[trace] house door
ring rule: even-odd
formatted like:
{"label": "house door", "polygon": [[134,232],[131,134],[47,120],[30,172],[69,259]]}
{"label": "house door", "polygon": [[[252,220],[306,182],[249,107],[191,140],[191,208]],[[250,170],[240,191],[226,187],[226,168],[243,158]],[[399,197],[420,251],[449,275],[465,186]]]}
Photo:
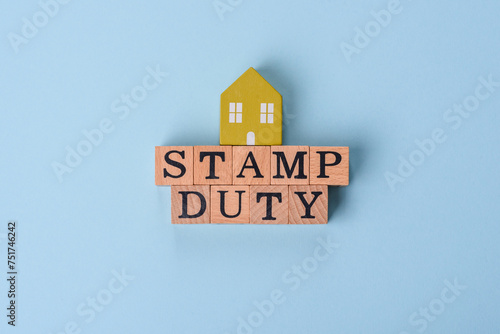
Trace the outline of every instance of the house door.
{"label": "house door", "polygon": [[248,132],[247,135],[246,145],[255,145],[255,136],[254,132]]}

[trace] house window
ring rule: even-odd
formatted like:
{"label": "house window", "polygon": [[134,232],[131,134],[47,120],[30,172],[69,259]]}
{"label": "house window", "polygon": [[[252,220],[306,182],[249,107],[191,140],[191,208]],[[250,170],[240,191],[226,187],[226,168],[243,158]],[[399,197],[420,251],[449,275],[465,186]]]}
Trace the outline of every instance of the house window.
{"label": "house window", "polygon": [[273,124],[274,120],[274,104],[272,103],[261,103],[260,123],[266,123]]}
{"label": "house window", "polygon": [[229,123],[242,123],[242,103],[229,103]]}

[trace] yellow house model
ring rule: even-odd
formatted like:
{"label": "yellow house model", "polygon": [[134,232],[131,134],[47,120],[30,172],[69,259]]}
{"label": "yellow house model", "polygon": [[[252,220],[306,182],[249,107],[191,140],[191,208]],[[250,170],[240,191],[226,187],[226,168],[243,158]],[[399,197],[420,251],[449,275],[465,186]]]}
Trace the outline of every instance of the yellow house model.
{"label": "yellow house model", "polygon": [[255,69],[251,67],[244,73],[229,87],[221,94],[220,142],[221,145],[282,145],[282,97]]}

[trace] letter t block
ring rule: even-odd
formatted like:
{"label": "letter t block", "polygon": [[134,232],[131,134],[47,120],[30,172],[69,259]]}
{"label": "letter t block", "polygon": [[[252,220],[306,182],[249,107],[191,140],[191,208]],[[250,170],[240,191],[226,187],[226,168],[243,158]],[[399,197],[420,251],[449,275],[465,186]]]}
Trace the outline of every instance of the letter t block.
{"label": "letter t block", "polygon": [[288,201],[289,191],[288,186],[272,185],[266,186],[250,186],[250,224],[288,224],[288,220],[289,200]]}
{"label": "letter t block", "polygon": [[194,184],[212,185],[216,184],[221,185],[232,185],[232,168],[233,164],[232,155],[232,146],[194,146]]}

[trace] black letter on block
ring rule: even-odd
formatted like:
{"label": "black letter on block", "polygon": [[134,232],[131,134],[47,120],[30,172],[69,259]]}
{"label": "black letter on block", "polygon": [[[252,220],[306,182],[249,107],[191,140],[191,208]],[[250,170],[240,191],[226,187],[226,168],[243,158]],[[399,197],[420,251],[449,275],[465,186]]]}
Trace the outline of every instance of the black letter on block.
{"label": "black letter on block", "polygon": [[276,175],[272,177],[279,180],[284,178],[280,171],[280,159],[283,163],[283,166],[288,178],[291,178],[298,162],[299,164],[299,170],[298,174],[293,178],[298,179],[307,179],[307,177],[304,173],[304,157],[308,152],[301,151],[296,153],[291,169],[289,166],[285,156],[284,152],[271,152],[277,156],[277,164]]}
{"label": "black letter on block", "polygon": [[281,193],[257,193],[257,203],[259,203],[262,197],[266,197],[266,216],[261,219],[266,220],[276,220],[276,218],[272,216],[272,198],[275,197],[277,198],[279,203],[283,202],[282,201],[282,198]]}
{"label": "black letter on block", "polygon": [[[317,152],[320,156],[320,174],[316,177],[319,178],[328,178],[330,177],[326,175],[326,166],[334,166],[338,165],[341,161],[342,160],[342,156],[337,152],[329,151],[319,151]],[[335,156],[335,160],[333,163],[327,164],[326,163],[326,155],[328,154],[332,154]]]}
{"label": "black letter on block", "polygon": [[242,204],[242,194],[246,192],[242,190],[240,191],[234,191],[239,194],[239,205],[238,212],[234,215],[228,215],[225,210],[225,193],[229,192],[227,191],[219,191],[217,192],[221,194],[220,205],[220,211],[223,216],[227,218],[235,218],[239,216],[241,212]]}
{"label": "black letter on block", "polygon": [[299,196],[299,198],[304,206],[305,208],[305,215],[300,217],[303,218],[309,218],[313,219],[316,217],[311,215],[311,208],[313,204],[314,204],[316,200],[323,192],[312,192],[312,194],[314,197],[311,202],[312,203],[307,203],[307,202],[304,196],[307,193],[305,192],[295,192],[295,194]]}
{"label": "black letter on block", "polygon": [[207,179],[218,179],[220,178],[215,175],[215,157],[217,156],[221,158],[222,162],[226,161],[225,160],[225,153],[223,152],[200,152],[200,162],[202,162],[206,156],[209,156],[210,160],[210,169],[209,176],[205,177]]}
{"label": "black letter on block", "polygon": [[173,153],[179,154],[183,160],[185,157],[185,151],[178,151],[174,150],[166,153],[164,157],[166,163],[178,168],[180,170],[180,174],[176,175],[173,175],[168,172],[166,168],[163,169],[164,178],[168,177],[175,178],[179,178],[183,176],[186,172],[186,167],[181,163],[177,161],[172,160],[169,156]]}
{"label": "black letter on block", "polygon": [[[249,153],[245,161],[240,173],[235,177],[240,178],[244,178],[243,173],[246,168],[254,169],[255,173],[254,179],[255,178],[262,178],[264,177],[261,173],[259,169],[254,156],[252,152],[249,152]],[[250,158],[251,162],[251,165],[247,165],[247,163]]]}
{"label": "black letter on block", "polygon": [[[206,202],[205,198],[201,193],[194,191],[179,191],[179,192],[182,196],[182,214],[177,218],[197,218],[201,216],[205,213],[206,209]],[[188,211],[188,196],[189,194],[193,194],[198,196],[200,200],[201,204],[200,210],[195,214],[190,215],[187,211]]]}

